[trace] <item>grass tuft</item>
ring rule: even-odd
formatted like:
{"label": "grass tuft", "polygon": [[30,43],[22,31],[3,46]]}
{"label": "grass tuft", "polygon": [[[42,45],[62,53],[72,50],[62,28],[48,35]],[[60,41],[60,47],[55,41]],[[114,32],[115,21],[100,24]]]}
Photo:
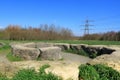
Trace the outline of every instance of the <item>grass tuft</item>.
{"label": "grass tuft", "polygon": [[7,56],[8,60],[13,62],[14,61],[22,61],[22,58],[18,57],[19,56],[15,56],[11,53],[8,53]]}

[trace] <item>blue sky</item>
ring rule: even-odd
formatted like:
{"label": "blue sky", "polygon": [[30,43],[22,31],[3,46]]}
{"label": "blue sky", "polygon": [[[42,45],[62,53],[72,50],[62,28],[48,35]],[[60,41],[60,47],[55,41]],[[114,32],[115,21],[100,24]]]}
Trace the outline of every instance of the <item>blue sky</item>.
{"label": "blue sky", "polygon": [[87,18],[94,21],[89,23],[95,25],[90,27],[92,29],[94,29],[89,32],[92,33],[100,33],[110,31],[120,31],[120,0],[0,0],[0,27],[3,28],[10,24],[17,24],[23,26],[30,26],[37,27],[41,24],[53,24],[67,28],[71,29],[75,35],[80,36],[78,35],[83,35],[83,31],[84,27],[79,25],[85,24],[84,23],[84,22]]}

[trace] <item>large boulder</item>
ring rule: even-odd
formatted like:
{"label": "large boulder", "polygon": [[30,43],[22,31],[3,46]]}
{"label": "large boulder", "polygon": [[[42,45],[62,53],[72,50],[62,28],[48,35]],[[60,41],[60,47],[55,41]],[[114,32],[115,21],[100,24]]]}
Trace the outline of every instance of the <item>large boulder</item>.
{"label": "large boulder", "polygon": [[77,51],[81,49],[81,44],[70,44],[70,49],[74,50],[78,50]]}
{"label": "large boulder", "polygon": [[29,43],[22,44],[20,45],[26,47],[31,48],[37,48],[37,47],[36,43],[33,42]]}
{"label": "large boulder", "polygon": [[57,47],[46,47],[42,48],[39,48],[40,52],[40,58],[46,60],[58,60],[62,58],[61,53],[61,48]]}
{"label": "large boulder", "polygon": [[116,50],[114,49],[112,49],[108,47],[104,47],[92,46],[81,46],[82,49],[87,53],[91,54],[95,54],[99,56],[99,55],[106,54],[110,54]]}
{"label": "large boulder", "polygon": [[17,56],[25,60],[34,60],[39,58],[47,60],[51,60],[49,59],[53,60],[57,60],[62,58],[61,55],[61,49],[62,48],[53,46],[53,43],[25,43],[21,44],[14,44],[10,47],[12,47],[12,52],[14,56]]}
{"label": "large boulder", "polygon": [[37,59],[40,54],[40,53],[39,49],[35,48],[30,48],[19,45],[13,45],[12,48],[12,52],[14,56],[18,56],[23,59],[26,60],[32,60]]}
{"label": "large boulder", "polygon": [[47,43],[39,42],[41,43],[36,43],[36,47],[38,48],[51,47],[54,45],[51,43]]}
{"label": "large boulder", "polygon": [[59,47],[63,50],[61,51],[68,50],[70,49],[70,45],[66,43],[54,43],[54,47],[55,46]]}
{"label": "large boulder", "polygon": [[[118,50],[117,50],[111,53],[112,54],[104,54],[100,56],[99,56],[91,61],[90,60],[89,64],[93,64],[91,65],[96,64],[105,64],[119,71],[120,71],[120,49]],[[108,50],[107,51],[109,53],[111,50],[110,51]],[[106,50],[105,48],[105,53],[106,51]],[[107,48],[108,49],[109,49],[111,48]],[[104,48],[103,49],[104,51]]]}

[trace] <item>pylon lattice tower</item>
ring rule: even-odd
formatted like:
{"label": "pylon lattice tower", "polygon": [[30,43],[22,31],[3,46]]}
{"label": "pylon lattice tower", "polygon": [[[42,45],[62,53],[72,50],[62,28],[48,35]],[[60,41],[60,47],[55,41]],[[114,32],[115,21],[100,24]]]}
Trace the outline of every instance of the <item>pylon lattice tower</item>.
{"label": "pylon lattice tower", "polygon": [[94,26],[92,25],[90,25],[89,22],[94,22],[91,20],[86,19],[85,22],[85,24],[80,26],[84,26],[84,30],[83,28],[84,31],[84,35],[89,35],[89,31],[92,30],[88,27],[90,26]]}

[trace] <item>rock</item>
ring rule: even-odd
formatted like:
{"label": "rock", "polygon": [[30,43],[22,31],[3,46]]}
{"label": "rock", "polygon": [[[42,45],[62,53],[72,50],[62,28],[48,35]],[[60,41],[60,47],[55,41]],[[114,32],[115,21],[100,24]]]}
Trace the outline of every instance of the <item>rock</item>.
{"label": "rock", "polygon": [[70,45],[65,43],[54,43],[53,45],[61,48],[63,50],[61,51],[68,50],[70,49]]}
{"label": "rock", "polygon": [[110,54],[115,51],[114,49],[110,49],[110,48],[103,47],[101,50],[101,53],[104,54]]}
{"label": "rock", "polygon": [[28,43],[22,44],[22,46],[30,48],[36,48],[37,47],[36,43],[32,42],[33,43]]}
{"label": "rock", "polygon": [[70,49],[75,50],[80,50],[81,49],[81,45],[77,44],[70,44]]}
{"label": "rock", "polygon": [[39,48],[40,52],[40,58],[46,60],[58,60],[62,58],[61,53],[61,48],[57,47],[47,47],[43,48]]}
{"label": "rock", "polygon": [[51,43],[45,43],[39,42],[41,43],[36,43],[36,47],[38,48],[51,47],[54,45]]}
{"label": "rock", "polygon": [[40,53],[39,49],[34,48],[30,48],[19,45],[13,45],[12,48],[12,52],[14,56],[18,56],[23,59],[26,60],[33,60],[37,59],[40,54]]}
{"label": "rock", "polygon": [[117,50],[115,51],[111,54],[104,54],[100,56],[99,56],[91,61],[89,63],[93,65],[96,64],[105,64],[119,71],[120,71],[120,53],[119,55],[120,51],[120,50]]}
{"label": "rock", "polygon": [[83,44],[70,44],[70,48],[73,50],[81,50],[82,48],[82,46],[87,47],[89,45]]}
{"label": "rock", "polygon": [[106,47],[102,47],[94,46],[81,46],[82,49],[87,53],[91,54],[95,54],[99,56],[99,55],[106,54],[110,54],[116,50]]}
{"label": "rock", "polygon": [[12,52],[14,56],[17,56],[25,60],[34,60],[40,57],[42,59],[46,59],[57,60],[62,58],[60,52],[61,54],[61,48],[57,47],[53,47],[53,44],[49,43],[26,43],[24,44],[14,44],[10,47],[12,47]]}

